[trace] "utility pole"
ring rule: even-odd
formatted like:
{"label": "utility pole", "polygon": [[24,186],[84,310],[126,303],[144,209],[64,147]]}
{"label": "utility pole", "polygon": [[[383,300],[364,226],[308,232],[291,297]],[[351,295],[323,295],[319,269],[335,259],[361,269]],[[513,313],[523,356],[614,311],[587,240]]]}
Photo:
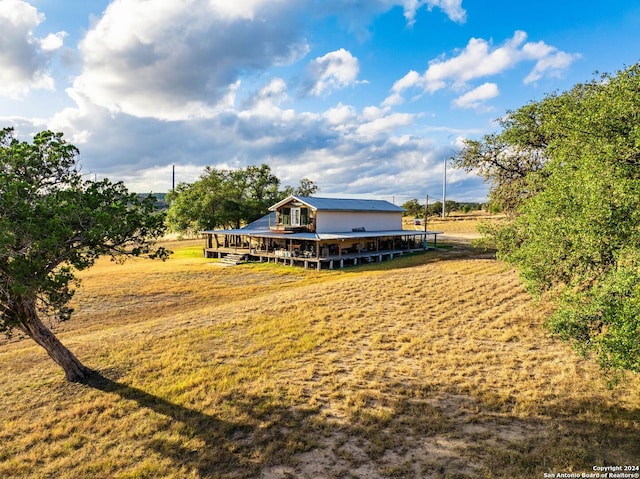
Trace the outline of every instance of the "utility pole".
{"label": "utility pole", "polygon": [[172,191],[176,190],[175,189],[175,165],[176,164],[172,165]]}
{"label": "utility pole", "polygon": [[447,161],[445,157],[444,161],[443,180],[443,190],[442,211],[442,218],[444,219],[445,218],[445,214],[446,194],[446,175]]}
{"label": "utility pole", "polygon": [[424,220],[424,230],[426,233],[427,229],[428,211],[429,196],[427,194],[426,197],[425,209]]}

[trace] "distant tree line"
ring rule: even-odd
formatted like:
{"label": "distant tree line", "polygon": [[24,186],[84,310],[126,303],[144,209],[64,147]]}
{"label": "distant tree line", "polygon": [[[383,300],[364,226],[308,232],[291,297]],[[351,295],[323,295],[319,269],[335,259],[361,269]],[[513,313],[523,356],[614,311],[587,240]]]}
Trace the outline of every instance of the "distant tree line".
{"label": "distant tree line", "polygon": [[151,198],[154,206],[156,210],[163,211],[168,209],[168,204],[166,198],[167,193],[137,193],[136,195],[138,200],[142,201],[149,197]]}
{"label": "distant tree line", "polygon": [[165,195],[166,201],[169,206],[167,213],[167,224],[170,230],[179,233],[194,233],[201,230],[221,228],[238,228],[267,214],[269,207],[290,195],[309,196],[317,192],[318,188],[314,181],[304,177],[297,187],[287,186],[280,188],[280,179],[273,173],[267,164],[234,170],[218,169],[207,166],[199,179],[192,183],[179,183],[174,190]]}
{"label": "distant tree line", "polygon": [[491,185],[491,200],[507,213],[510,220],[484,230],[490,243],[497,248],[499,257],[517,266],[530,291],[536,294],[545,294],[556,302],[557,308],[546,324],[552,333],[573,343],[582,354],[594,354],[602,367],[609,372],[623,370],[640,371],[640,63],[614,74],[605,74],[587,83],[575,85],[570,91],[552,94],[508,113],[498,122],[502,130],[478,140],[469,140],[454,161],[457,166],[481,174]]}
{"label": "distant tree line", "polygon": [[[438,201],[430,202],[428,206],[425,203],[421,205],[418,199],[412,199],[401,205],[406,210],[405,215],[417,218],[424,218],[426,210],[427,216],[442,216],[442,202]],[[445,216],[454,211],[459,212],[469,213],[469,212],[482,210],[483,204],[476,202],[458,202],[451,200],[445,200]]]}

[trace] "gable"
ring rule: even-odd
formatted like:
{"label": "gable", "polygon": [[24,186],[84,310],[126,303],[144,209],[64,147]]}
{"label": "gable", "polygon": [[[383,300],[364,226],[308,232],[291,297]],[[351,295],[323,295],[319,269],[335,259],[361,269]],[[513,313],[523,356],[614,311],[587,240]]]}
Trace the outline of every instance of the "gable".
{"label": "gable", "polygon": [[268,208],[273,211],[286,206],[290,203],[298,202],[307,206],[316,211],[373,212],[386,212],[401,213],[405,211],[404,209],[384,200],[354,199],[326,198],[295,196],[291,195],[278,203]]}

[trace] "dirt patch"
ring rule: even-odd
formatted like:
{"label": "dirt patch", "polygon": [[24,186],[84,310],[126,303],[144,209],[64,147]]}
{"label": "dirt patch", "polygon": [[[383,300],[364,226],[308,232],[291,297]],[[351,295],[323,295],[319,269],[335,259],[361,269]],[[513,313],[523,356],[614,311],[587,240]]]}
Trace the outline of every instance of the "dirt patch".
{"label": "dirt patch", "polygon": [[278,465],[264,469],[260,477],[264,479],[280,479],[297,478],[304,479],[333,477],[379,479],[394,477],[440,478],[445,477],[482,477],[482,452],[494,449],[507,450],[520,446],[533,437],[540,437],[545,434],[545,428],[542,424],[530,421],[520,421],[478,412],[481,405],[469,397],[458,395],[450,395],[428,402],[438,406],[433,410],[452,416],[443,431],[424,431],[406,416],[399,414],[383,431],[367,431],[363,429],[349,427],[341,421],[333,425],[332,431],[318,440],[317,446],[313,450],[296,455],[289,466]]}

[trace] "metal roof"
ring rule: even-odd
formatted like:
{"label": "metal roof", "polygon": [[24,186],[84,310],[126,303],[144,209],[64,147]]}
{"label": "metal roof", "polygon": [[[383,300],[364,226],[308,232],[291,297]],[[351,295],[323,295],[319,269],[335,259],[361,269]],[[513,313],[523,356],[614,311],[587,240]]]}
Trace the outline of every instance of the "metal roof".
{"label": "metal roof", "polygon": [[273,211],[293,200],[297,200],[307,205],[315,210],[332,211],[349,211],[372,212],[404,212],[404,209],[385,200],[358,199],[328,198],[297,196],[292,195],[269,208]]}
{"label": "metal roof", "polygon": [[441,231],[392,230],[384,231],[366,231],[346,232],[324,233],[316,233],[298,232],[290,233],[274,232],[268,227],[275,222],[275,213],[273,212],[239,229],[213,230],[202,231],[201,233],[235,235],[241,235],[253,237],[258,237],[315,241],[347,239],[354,238],[369,238],[393,236],[415,236],[434,235],[441,234]]}
{"label": "metal roof", "polygon": [[210,230],[202,231],[203,234],[216,234],[239,235],[254,237],[315,241],[338,240],[342,239],[369,238],[399,236],[421,236],[442,234],[442,231],[426,231],[398,230],[367,232],[329,233],[288,233],[247,231],[243,229],[235,230]]}
{"label": "metal roof", "polygon": [[247,231],[256,232],[262,231],[269,232],[272,224],[276,225],[276,216],[275,212],[271,212],[266,215],[258,219],[253,222],[246,225],[239,230],[245,232],[240,234],[246,234]]}

